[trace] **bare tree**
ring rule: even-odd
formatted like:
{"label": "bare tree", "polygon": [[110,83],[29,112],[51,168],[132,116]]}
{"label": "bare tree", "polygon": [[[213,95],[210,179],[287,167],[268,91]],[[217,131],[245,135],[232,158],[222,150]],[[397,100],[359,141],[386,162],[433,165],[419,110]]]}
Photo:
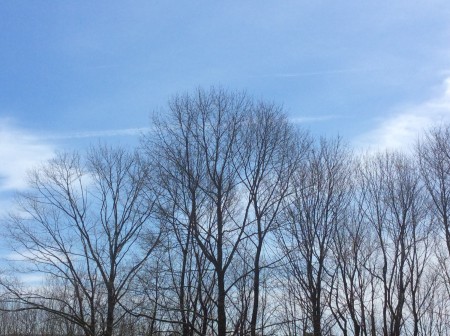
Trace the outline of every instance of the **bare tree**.
{"label": "bare tree", "polygon": [[213,88],[171,98],[167,114],[156,116],[153,130],[143,137],[141,153],[101,146],[94,147],[85,155],[62,153],[30,174],[30,189],[17,197],[17,207],[6,221],[12,249],[9,272],[0,276],[0,334],[58,334],[95,336],[168,334],[185,336],[282,334],[292,336],[342,334],[360,336],[445,335],[450,325],[450,186],[450,126],[431,129],[417,146],[417,161],[401,153],[387,153],[364,157],[358,163],[340,139],[315,139],[295,128],[276,104],[252,100],[244,93]]}
{"label": "bare tree", "polygon": [[[174,241],[180,252],[178,262],[171,264],[177,267],[178,296],[180,317],[183,325],[183,335],[188,335],[193,331],[204,335],[205,329],[192,323],[195,316],[202,319],[203,326],[211,321],[217,321],[217,333],[222,336],[232,327],[236,334],[250,332],[255,336],[260,315],[260,283],[264,241],[272,230],[283,200],[287,196],[297,154],[297,139],[294,131],[279,107],[263,102],[256,103],[244,94],[211,88],[208,92],[200,89],[192,95],[175,96],[169,103],[169,116],[156,119],[156,131],[145,138],[144,146],[155,164],[161,190],[159,200],[160,220],[170,227]],[[217,310],[214,316],[204,316],[210,309],[203,305],[212,297]],[[226,320],[233,310],[233,326]],[[200,312],[193,302],[201,305]],[[213,269],[214,277],[209,273]]]}
{"label": "bare tree", "polygon": [[363,190],[359,192],[355,190],[352,194],[353,198],[351,209],[346,220],[341,222],[335,235],[332,248],[335,266],[335,270],[332,276],[331,286],[330,307],[337,324],[343,333],[343,335],[368,335],[370,328],[370,317],[373,313],[371,307],[367,303],[367,298],[370,297],[371,281],[371,275],[368,269],[370,269],[370,261],[375,248],[370,228],[366,224],[364,220],[364,214],[359,205],[358,199],[365,196]]}
{"label": "bare tree", "polygon": [[[227,331],[227,314],[226,307],[227,295],[231,289],[227,283],[228,270],[238,254],[238,250],[244,240],[250,204],[249,197],[241,194],[242,189],[238,173],[237,156],[239,145],[238,140],[245,124],[247,115],[252,105],[250,100],[244,94],[227,92],[220,89],[205,91],[198,89],[194,95],[177,96],[169,102],[169,116],[156,121],[156,131],[147,138],[146,147],[156,163],[163,198],[161,203],[162,216],[170,226],[181,252],[179,285],[178,289],[179,307],[184,330],[182,335],[188,335],[193,326],[189,321],[197,312],[193,306],[189,307],[186,301],[187,296],[194,297],[192,290],[198,286],[208,292],[211,287],[205,280],[213,280],[213,291],[216,314],[206,319],[217,321],[217,335],[224,336]],[[204,292],[200,289],[197,303],[206,302]],[[214,276],[205,276],[209,269],[213,270]],[[195,276],[195,267],[199,272]],[[202,265],[194,264],[201,261]],[[195,279],[195,284],[189,282]]]}
{"label": "bare tree", "polygon": [[421,284],[425,265],[429,255],[428,240],[428,233],[426,217],[426,204],[422,190],[418,173],[412,161],[404,155],[396,153],[385,153],[376,156],[366,161],[361,170],[361,187],[366,194],[362,204],[365,214],[365,221],[373,228],[377,243],[376,267],[372,268],[372,275],[380,285],[382,296],[382,327],[383,335],[401,335],[405,327],[405,314],[408,302],[411,306],[413,318],[413,334],[418,335],[418,316],[421,310],[419,302],[418,289]]}
{"label": "bare tree", "polygon": [[201,251],[194,236],[194,228],[205,215],[208,208],[206,195],[202,188],[201,183],[206,174],[203,159],[200,155],[200,143],[194,131],[199,122],[199,114],[188,97],[176,97],[169,104],[170,111],[166,118],[155,118],[155,130],[144,138],[144,150],[151,160],[159,192],[157,207],[158,218],[161,223],[168,231],[166,268],[169,280],[166,284],[165,296],[175,297],[171,302],[165,303],[159,307],[170,312],[167,320],[172,320],[174,325],[181,323],[182,335],[205,334],[212,318],[207,307],[209,299],[206,295],[209,291],[203,288],[217,285],[204,283],[212,279],[203,273],[211,266]]}
{"label": "bare tree", "polygon": [[[442,302],[442,298],[436,297],[434,293],[440,293],[442,296],[442,290],[445,289],[448,297],[450,294],[450,267],[449,263],[450,257],[450,125],[443,125],[429,129],[417,143],[416,154],[422,179],[430,199],[430,215],[435,224],[436,222],[434,247],[437,263],[434,271],[437,276],[432,282],[433,286],[429,287],[428,296],[433,296],[425,314],[428,314],[429,328],[435,327],[435,330],[446,330],[448,321],[448,306]],[[430,322],[433,316],[433,323]]]}
{"label": "bare tree", "polygon": [[261,273],[265,268],[264,264],[270,264],[270,259],[263,261],[265,243],[268,236],[273,232],[282,208],[282,204],[289,195],[291,191],[290,185],[294,174],[301,158],[310,144],[310,140],[307,135],[295,131],[280,108],[275,105],[262,102],[256,104],[247,118],[244,132],[239,142],[240,169],[238,169],[239,176],[250,197],[251,209],[249,216],[251,224],[247,230],[250,240],[250,251],[252,262],[251,268],[253,277],[251,290],[252,294],[250,321],[250,335],[256,336],[257,331],[264,332],[257,327],[258,318],[262,321],[263,317],[259,309],[260,297]]}
{"label": "bare tree", "polygon": [[[115,325],[123,318],[125,313],[117,314],[117,309],[159,239],[159,232],[149,224],[154,198],[153,192],[148,188],[150,176],[147,166],[136,153],[130,153],[124,150],[100,146],[91,150],[83,160],[77,153],[59,155],[30,175],[30,191],[18,196],[19,211],[9,217],[8,227],[14,250],[20,258],[20,265],[15,268],[44,275],[53,282],[48,291],[33,287],[27,289],[15,286],[13,282],[3,279],[1,283],[7,293],[6,300],[21,303],[21,309],[32,309],[45,310],[78,326],[89,336],[100,335],[111,336]],[[147,236],[150,244],[140,245],[140,236]]]}
{"label": "bare tree", "polygon": [[436,216],[441,224],[443,230],[448,252],[450,253],[450,126],[444,126],[429,130],[418,144],[417,149],[417,154],[423,179],[426,187],[431,197],[435,210]]}
{"label": "bare tree", "polygon": [[322,140],[309,151],[304,166],[296,173],[294,185],[294,194],[287,202],[284,218],[285,224],[279,235],[279,240],[286,257],[287,266],[294,283],[293,292],[294,296],[303,300],[307,318],[303,327],[303,333],[311,330],[313,335],[319,336],[330,332],[331,326],[324,318],[324,311],[328,305],[329,293],[331,251],[333,240],[340,223],[345,219],[346,209],[349,203],[349,185],[350,172],[348,168],[349,156],[340,140]]}

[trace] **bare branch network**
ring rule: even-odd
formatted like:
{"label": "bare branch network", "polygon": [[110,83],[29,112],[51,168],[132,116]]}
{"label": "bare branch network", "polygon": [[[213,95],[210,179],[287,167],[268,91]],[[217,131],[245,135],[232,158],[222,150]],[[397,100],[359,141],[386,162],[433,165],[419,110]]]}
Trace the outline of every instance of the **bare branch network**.
{"label": "bare branch network", "polygon": [[0,276],[0,335],[78,335],[89,336],[178,335],[182,336],[275,335],[297,336],[353,335],[357,336],[448,335],[450,322],[450,125],[432,129],[417,143],[413,154],[387,152],[370,155],[354,155],[340,138],[318,139],[290,123],[282,108],[272,103],[254,100],[245,93],[213,88],[173,97],[169,102],[166,113],[155,116],[151,127],[136,150],[100,145],[93,146],[85,153],[61,153],[30,173],[28,190],[18,195],[15,206],[3,222],[10,244],[9,259]]}

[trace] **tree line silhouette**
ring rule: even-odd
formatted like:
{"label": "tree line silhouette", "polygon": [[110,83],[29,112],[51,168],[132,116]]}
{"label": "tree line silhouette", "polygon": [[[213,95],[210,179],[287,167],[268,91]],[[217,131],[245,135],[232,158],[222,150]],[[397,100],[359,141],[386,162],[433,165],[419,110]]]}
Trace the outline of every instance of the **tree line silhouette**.
{"label": "tree line silhouette", "polygon": [[244,93],[212,88],[172,97],[167,110],[154,117],[151,131],[142,136],[140,146],[135,150],[96,144],[84,153],[61,153],[29,174],[29,189],[17,195],[15,206],[3,222],[11,250],[9,263],[3,263],[0,278],[0,335],[183,335],[281,335],[292,336],[353,335],[357,336],[448,335],[450,328],[450,127],[446,125],[427,130],[411,151],[356,154],[339,138],[317,138],[294,125],[278,105],[253,99]]}

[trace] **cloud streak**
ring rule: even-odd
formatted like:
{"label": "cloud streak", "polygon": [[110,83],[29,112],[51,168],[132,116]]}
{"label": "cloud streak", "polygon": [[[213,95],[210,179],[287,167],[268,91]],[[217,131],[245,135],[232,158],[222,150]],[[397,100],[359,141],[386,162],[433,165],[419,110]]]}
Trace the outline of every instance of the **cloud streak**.
{"label": "cloud streak", "polygon": [[386,70],[382,68],[344,68],[340,69],[322,70],[317,71],[284,73],[278,73],[268,77],[288,78],[305,77],[316,76],[329,75],[333,75],[349,73],[357,73],[370,72],[384,70]]}
{"label": "cloud streak", "polygon": [[49,140],[79,139],[92,138],[106,137],[127,136],[136,136],[141,135],[146,132],[150,131],[152,129],[149,127],[143,127],[139,128],[115,129],[111,130],[87,131],[73,132],[65,133],[61,133],[49,134],[41,136],[42,139]]}
{"label": "cloud streak", "polygon": [[418,137],[423,131],[432,126],[446,123],[450,123],[450,77],[447,77],[444,81],[441,89],[438,95],[420,104],[402,109],[398,112],[387,118],[379,122],[377,126],[371,131],[360,136],[355,139],[354,144],[357,148],[362,148],[376,151],[387,149],[391,150],[402,149],[408,149],[414,144]]}
{"label": "cloud streak", "polygon": [[321,122],[325,122],[330,120],[334,120],[340,117],[336,115],[320,115],[318,116],[307,116],[290,118],[289,120],[293,123],[296,124],[310,123]]}

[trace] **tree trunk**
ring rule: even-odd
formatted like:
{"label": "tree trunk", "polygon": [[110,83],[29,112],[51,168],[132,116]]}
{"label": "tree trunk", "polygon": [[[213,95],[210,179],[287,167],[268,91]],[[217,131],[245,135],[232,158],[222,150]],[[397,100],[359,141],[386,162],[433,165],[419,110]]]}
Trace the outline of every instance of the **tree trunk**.
{"label": "tree trunk", "polygon": [[260,277],[260,257],[262,246],[262,242],[260,238],[260,242],[258,245],[254,262],[254,271],[253,288],[253,292],[254,296],[252,313],[251,322],[250,329],[251,327],[251,336],[256,336],[256,327],[258,314],[259,304]]}
{"label": "tree trunk", "polygon": [[222,271],[218,271],[217,273],[218,279],[218,291],[217,308],[217,312],[218,326],[217,335],[220,336],[226,336],[226,321],[225,298],[226,294],[225,292],[224,275]]}

